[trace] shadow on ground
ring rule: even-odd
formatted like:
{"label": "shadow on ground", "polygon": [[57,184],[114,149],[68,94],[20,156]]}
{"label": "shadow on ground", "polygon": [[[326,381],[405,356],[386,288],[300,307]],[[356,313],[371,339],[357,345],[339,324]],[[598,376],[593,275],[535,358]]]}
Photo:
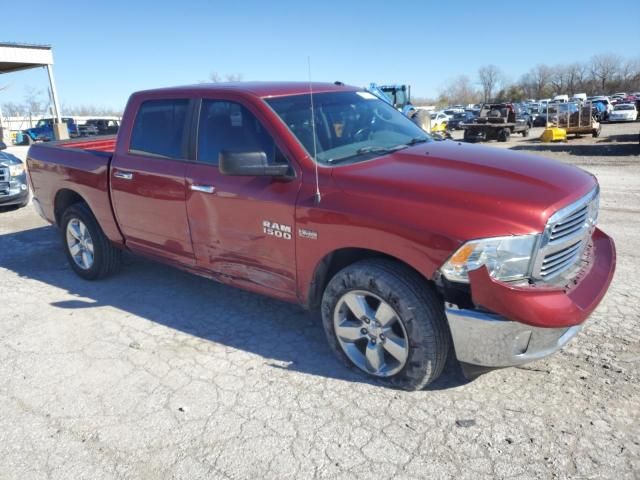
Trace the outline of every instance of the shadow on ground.
{"label": "shadow on ground", "polygon": [[[111,278],[94,282],[85,281],[76,276],[66,262],[56,228],[47,226],[0,236],[0,267],[10,270],[22,277],[39,281],[63,290],[79,298],[51,303],[56,308],[82,310],[107,305],[142,318],[213,342],[256,354],[272,362],[273,368],[284,368],[318,376],[333,378],[351,382],[374,383],[363,375],[345,368],[333,355],[328,348],[318,313],[304,311],[300,307],[230,287],[153,262],[127,254],[124,270]],[[467,383],[457,363],[452,360],[448,364],[443,375],[426,389],[439,390],[453,388]]]}
{"label": "shadow on ground", "polygon": [[[535,140],[525,143],[520,143],[509,148],[518,151],[529,151],[542,152],[546,151],[557,152],[562,152],[576,156],[603,157],[616,156],[614,157],[629,156],[631,157],[640,155],[640,145],[637,143],[624,143],[618,142],[614,143],[598,144],[571,143],[573,139],[569,139],[567,142],[559,143],[541,143]],[[633,163],[637,163],[637,159],[634,160],[630,159]]]}

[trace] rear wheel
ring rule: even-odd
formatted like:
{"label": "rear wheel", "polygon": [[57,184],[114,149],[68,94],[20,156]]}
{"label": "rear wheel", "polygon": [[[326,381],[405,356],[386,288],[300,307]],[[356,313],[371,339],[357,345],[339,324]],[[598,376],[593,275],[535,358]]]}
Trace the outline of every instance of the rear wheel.
{"label": "rear wheel", "polygon": [[509,129],[505,128],[502,128],[498,134],[498,141],[502,142],[506,142],[508,141],[510,137],[510,133]]}
{"label": "rear wheel", "polygon": [[61,224],[61,230],[65,252],[70,265],[76,274],[88,280],[93,280],[105,277],[117,270],[121,263],[121,251],[113,246],[109,240],[104,234],[89,208],[83,203],[78,203],[69,207],[63,214]]}
{"label": "rear wheel", "polygon": [[450,348],[450,336],[444,313],[443,303],[424,279],[411,269],[396,262],[383,259],[375,259],[358,262],[342,270],[331,279],[323,295],[322,308],[323,323],[329,344],[336,355],[347,365],[393,386],[409,390],[420,389],[437,378],[444,367]]}
{"label": "rear wheel", "polygon": [[523,137],[528,137],[529,135],[529,127],[526,128],[521,132]]}

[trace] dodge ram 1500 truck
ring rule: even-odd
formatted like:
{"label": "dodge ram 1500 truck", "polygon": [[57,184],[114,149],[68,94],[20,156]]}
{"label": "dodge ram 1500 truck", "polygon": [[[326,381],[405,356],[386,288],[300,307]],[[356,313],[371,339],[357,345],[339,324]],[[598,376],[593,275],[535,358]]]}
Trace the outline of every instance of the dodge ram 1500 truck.
{"label": "dodge ram 1500 truck", "polygon": [[480,369],[513,366],[544,357],[565,346],[605,295],[615,270],[614,242],[596,226],[600,191],[595,177],[577,168],[536,156],[450,141],[436,141],[391,106],[367,92],[339,84],[254,83],[236,83],[169,88],[134,93],[129,100],[117,138],[32,145],[28,153],[28,171],[39,213],[59,228],[71,269],[89,281],[116,271],[123,249],[157,259],[197,274],[314,309],[319,307],[330,348],[348,365],[399,388],[419,389],[438,377],[451,353],[471,376]]}

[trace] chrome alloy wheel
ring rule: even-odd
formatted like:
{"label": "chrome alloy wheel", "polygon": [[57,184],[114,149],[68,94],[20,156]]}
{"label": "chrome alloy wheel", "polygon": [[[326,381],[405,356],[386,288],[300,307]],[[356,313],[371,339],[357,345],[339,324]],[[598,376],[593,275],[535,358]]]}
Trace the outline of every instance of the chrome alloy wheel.
{"label": "chrome alloy wheel", "polygon": [[94,245],[89,231],[84,223],[79,218],[73,218],[68,222],[66,230],[66,238],[67,246],[72,257],[77,266],[84,270],[90,269],[94,262]]}
{"label": "chrome alloy wheel", "polygon": [[338,301],[335,308],[333,318],[335,334],[342,349],[349,359],[361,370],[378,377],[389,377],[399,372],[405,366],[409,352],[408,336],[402,321],[392,307],[378,296],[366,291],[354,290],[346,293]]}

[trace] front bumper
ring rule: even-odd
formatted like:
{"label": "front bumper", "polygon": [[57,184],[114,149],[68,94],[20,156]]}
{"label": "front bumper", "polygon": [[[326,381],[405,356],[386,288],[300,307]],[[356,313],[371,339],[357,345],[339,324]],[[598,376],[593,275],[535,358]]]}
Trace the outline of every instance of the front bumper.
{"label": "front bumper", "polygon": [[460,309],[449,303],[445,309],[455,349],[457,360],[470,364],[494,368],[516,366],[551,355],[566,345],[581,329],[581,325],[562,328],[548,328],[534,327],[518,322],[508,320],[498,315],[477,310]]}
{"label": "front bumper", "polygon": [[9,206],[23,203],[29,197],[29,190],[25,174],[15,177],[10,182],[10,186],[8,190],[0,190],[0,206]]}
{"label": "front bumper", "polygon": [[445,311],[448,320],[457,357],[461,362],[488,367],[504,367],[518,365],[550,355],[563,347],[578,333],[582,324],[598,305],[607,291],[615,270],[615,247],[612,239],[597,228],[592,235],[592,246],[586,254],[588,260],[585,267],[566,285],[560,287],[535,285],[513,286],[496,280],[490,277],[485,267],[469,272],[472,298],[478,309],[458,309],[455,305],[447,304]]}

